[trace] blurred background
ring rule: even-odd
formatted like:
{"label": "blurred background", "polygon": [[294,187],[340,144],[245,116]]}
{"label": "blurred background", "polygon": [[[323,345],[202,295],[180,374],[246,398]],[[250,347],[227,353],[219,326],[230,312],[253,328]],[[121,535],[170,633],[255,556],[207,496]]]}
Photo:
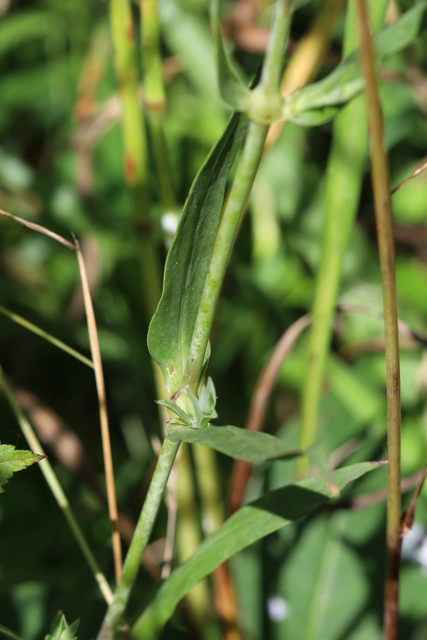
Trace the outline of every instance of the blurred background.
{"label": "blurred background", "polygon": [[[110,30],[108,2],[76,0],[0,0],[0,208],[48,228],[71,240],[73,232],[80,240],[87,265],[104,364],[119,507],[126,541],[139,514],[161,437],[152,370],[146,346],[147,321],[131,198],[124,178],[122,115]],[[214,325],[209,373],[216,384],[219,424],[245,425],[257,380],[283,333],[311,308],[320,254],[325,174],[331,140],[331,122],[313,129],[288,123],[263,158],[228,270]],[[239,554],[230,562],[227,586],[234,591],[241,639],[374,640],[381,637],[383,588],[385,508],[383,495],[353,509],[326,512],[277,533]],[[105,496],[97,398],[93,371],[0,313],[0,361],[25,412],[36,429],[103,570],[113,580],[109,525]],[[384,458],[386,441],[385,374],[381,285],[368,161],[358,215],[344,261],[338,304],[347,313],[337,313],[319,420],[323,445],[341,461]],[[80,617],[79,639],[95,637],[105,608],[89,570],[37,466],[10,481],[0,500],[0,621],[26,640],[43,639],[57,610],[63,609],[69,622]],[[163,123],[176,198],[168,208],[160,197],[152,141],[148,136],[148,196],[153,244],[163,264],[171,231],[199,167],[225,127],[230,112],[219,98],[206,0],[160,0],[159,5],[162,63],[167,105]],[[427,308],[427,176],[425,172],[394,196],[396,268],[402,336],[402,474],[410,478],[426,464]],[[0,308],[14,312],[90,357],[89,343],[76,257],[69,249],[8,219],[0,216]],[[426,161],[427,41],[421,38],[403,54],[394,55],[381,70],[386,142],[390,157],[392,187],[401,182]],[[402,568],[401,633],[404,640],[427,638],[427,507],[425,490],[418,501],[415,535],[406,547]],[[224,2],[224,30],[234,58],[248,82],[259,65],[267,42],[271,5],[260,0]],[[297,428],[300,392],[305,373],[307,335],[303,333],[280,368],[263,429],[290,439]],[[217,623],[210,582],[205,607],[187,603],[167,626],[163,638],[232,638],[226,625]],[[136,611],[152,598],[159,578],[168,511],[164,506],[130,606]],[[287,482],[287,466],[277,462],[253,470],[246,488],[246,500]],[[324,2],[300,2],[293,20],[287,58],[295,51]],[[3,394],[0,398],[0,442],[28,448]],[[318,73],[320,78],[341,61],[344,13],[334,23],[332,40]],[[215,483],[219,510],[226,514],[232,461],[218,455]],[[379,471],[356,484],[356,494],[371,497],[385,488],[385,472]],[[131,7],[140,76],[139,8],[135,2]],[[201,498],[196,488],[191,524],[202,535],[198,508]],[[404,0],[393,7],[402,12],[414,4]],[[195,476],[196,462],[190,458],[187,469]]]}

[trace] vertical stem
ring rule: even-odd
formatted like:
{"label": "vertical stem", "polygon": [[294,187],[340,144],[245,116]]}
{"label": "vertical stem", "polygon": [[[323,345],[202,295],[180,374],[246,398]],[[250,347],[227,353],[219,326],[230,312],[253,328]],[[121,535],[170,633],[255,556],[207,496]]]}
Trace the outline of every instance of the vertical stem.
{"label": "vertical stem", "polygon": [[173,182],[172,170],[164,130],[164,115],[166,108],[166,99],[161,60],[157,0],[141,0],[141,14],[142,24],[141,28],[144,77],[144,101],[152,144],[160,198],[163,211],[176,210],[175,192]]}
{"label": "vertical stem", "polygon": [[148,318],[152,316],[156,308],[161,292],[161,272],[157,251],[152,238],[152,225],[149,206],[147,144],[142,110],[138,100],[138,75],[132,17],[129,0],[110,0],[110,16],[112,36],[114,46],[116,70],[123,109],[122,123],[124,146],[124,170],[125,178],[132,200],[134,228],[138,236],[139,258],[141,266],[143,294]]}
{"label": "vertical stem", "polygon": [[365,78],[368,109],[369,132],[371,147],[371,161],[377,231],[382,278],[383,293],[386,363],[388,436],[388,488],[387,511],[387,567],[384,620],[384,640],[398,640],[398,587],[400,556],[400,530],[401,508],[400,431],[401,423],[399,350],[394,253],[394,245],[391,210],[389,168],[384,148],[382,111],[378,93],[378,86],[375,68],[373,48],[369,30],[365,0],[357,0],[360,35],[360,50],[363,73]]}
{"label": "vertical stem", "polygon": [[[140,0],[143,67],[144,102],[153,154],[162,213],[174,212],[178,215],[172,169],[164,128],[164,121],[166,109],[166,95],[162,70],[157,0]],[[175,526],[173,529],[170,543],[172,552],[175,538],[179,562],[183,561],[196,550],[201,540],[197,512],[195,505],[194,485],[188,449],[188,445],[183,444],[177,464],[175,480],[172,487],[168,484],[169,500],[173,491],[176,493],[175,499],[178,503],[179,513],[175,535]],[[209,606],[209,595],[206,581],[198,585],[187,594],[186,599],[191,617],[196,621],[199,627],[204,627]],[[162,375],[160,380],[156,380],[157,398],[168,398]]]}
{"label": "vertical stem", "polygon": [[[309,336],[307,370],[301,394],[301,417],[300,446],[305,449],[315,441],[317,434],[318,413],[332,331],[332,322],[340,280],[343,258],[357,211],[363,175],[363,166],[367,148],[366,119],[366,110],[361,97],[355,99],[343,108],[337,116],[333,128],[333,142],[327,169],[324,202],[324,216],[321,257],[316,282],[316,286],[312,312],[313,321]],[[347,11],[344,47],[344,57],[357,48],[357,36],[354,27],[356,17],[354,4],[349,3]],[[372,22],[372,31],[377,31],[382,24],[388,0],[377,0],[377,13]],[[308,462],[305,456],[297,462],[297,474],[301,475],[306,471]]]}
{"label": "vertical stem", "polygon": [[[316,74],[321,65],[332,40],[334,27],[337,19],[344,8],[347,0],[326,0],[319,6],[319,11],[308,31],[298,43],[298,48],[287,65],[281,84],[281,95],[285,96],[306,85]],[[271,146],[279,136],[286,121],[277,120],[271,125],[265,146]]]}
{"label": "vertical stem", "polygon": [[280,84],[284,59],[284,52],[289,30],[291,0],[275,0],[271,30],[262,71],[260,85],[266,96],[270,101],[280,97]]}
{"label": "vertical stem", "polygon": [[141,110],[138,100],[138,78],[132,16],[129,1],[125,0],[110,0],[110,17],[112,38],[114,47],[116,69],[120,95],[123,108],[122,122],[124,146],[124,167],[126,182],[133,196],[135,208],[134,215],[139,219],[146,220],[148,216],[148,203],[147,184],[148,180],[147,159],[147,148]]}
{"label": "vertical stem", "polygon": [[141,559],[148,543],[170,473],[180,444],[171,443],[166,436],[140,516],[137,523],[133,538],[126,557],[121,578],[114,593],[114,598],[107,611],[98,635],[97,640],[112,640],[117,626],[122,618],[141,563]]}
{"label": "vertical stem", "polygon": [[[195,325],[186,368],[183,378],[182,386],[196,393],[218,298],[236,233],[249,196],[262,154],[269,126],[251,121],[242,154],[236,173],[232,188],[218,233]],[[288,36],[290,23],[290,0],[275,0],[270,38],[264,62],[260,85],[253,90],[263,97],[265,106],[280,100],[280,82],[285,44]]]}
{"label": "vertical stem", "polygon": [[[177,558],[180,564],[187,560],[197,549],[201,542],[200,527],[195,491],[195,483],[193,478],[189,447],[188,443],[182,443],[179,460],[177,461],[178,469],[178,483],[177,490],[179,510],[178,515],[176,538],[176,546]],[[204,628],[210,606],[210,597],[206,580],[196,585],[187,595],[186,599],[191,609],[191,614],[199,628]],[[214,477],[210,477],[210,481],[214,483]]]}
{"label": "vertical stem", "polygon": [[[226,267],[240,219],[245,207],[263,150],[268,127],[255,122],[251,122],[241,158],[214,249],[191,344],[187,367],[184,376],[183,385],[193,392],[197,392],[201,371],[214,313]],[[112,640],[115,630],[123,615],[139,568],[142,555],[147,545],[169,475],[180,445],[172,443],[166,436],[147,495],[123,569],[122,576],[115,590],[113,603],[109,606],[98,636],[98,640]],[[272,28],[274,35],[275,48],[268,50],[266,64],[270,66],[270,60],[278,48],[283,56],[282,42],[286,39],[290,20],[280,20],[282,37],[278,37],[274,24]],[[289,12],[289,0],[276,0],[276,5],[283,4],[287,16]],[[270,67],[271,82],[279,82],[280,72],[274,73]],[[264,84],[264,89],[267,93],[271,86]],[[281,63],[281,58],[277,58],[275,64]]]}
{"label": "vertical stem", "polygon": [[94,368],[99,408],[103,454],[106,482],[109,515],[112,527],[112,544],[116,582],[120,579],[122,567],[122,555],[120,534],[118,526],[118,515],[115,488],[113,464],[105,390],[102,362],[94,313],[85,265],[79,244],[76,240],[76,250],[79,267],[88,328],[89,338]]}
{"label": "vertical stem", "polygon": [[218,298],[235,237],[241,217],[246,205],[262,153],[268,127],[255,122],[251,122],[232,188],[218,233],[209,268],[190,347],[187,364],[183,379],[182,388],[188,387],[193,393],[197,392],[201,371]]}

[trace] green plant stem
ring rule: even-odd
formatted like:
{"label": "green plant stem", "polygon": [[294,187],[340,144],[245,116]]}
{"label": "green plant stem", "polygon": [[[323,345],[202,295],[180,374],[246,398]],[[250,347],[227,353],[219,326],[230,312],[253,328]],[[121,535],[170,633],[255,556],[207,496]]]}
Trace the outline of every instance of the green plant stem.
{"label": "green plant stem", "polygon": [[365,0],[357,0],[360,35],[360,51],[363,73],[365,79],[368,110],[369,134],[371,146],[371,162],[377,232],[382,277],[385,339],[387,400],[388,444],[388,487],[387,510],[387,567],[384,622],[384,640],[396,640],[398,633],[398,598],[399,584],[401,500],[400,438],[401,426],[400,373],[394,247],[390,190],[389,168],[384,146],[382,109],[379,98],[373,48],[368,23]]}
{"label": "green plant stem", "polygon": [[[64,515],[77,542],[93,574],[101,592],[108,605],[113,601],[113,595],[109,585],[104,575],[101,571],[81,529],[73,513],[67,498],[56,476],[48,459],[46,458],[40,461],[39,466],[51,491]],[[11,408],[22,431],[22,432],[33,452],[45,455],[42,447],[32,427],[20,407],[18,403],[0,364],[0,377],[1,385]]]}
{"label": "green plant stem", "polygon": [[[333,143],[329,158],[326,179],[324,203],[324,222],[322,238],[322,248],[312,312],[312,325],[309,336],[307,369],[302,390],[301,405],[301,426],[299,443],[302,448],[307,448],[316,440],[318,413],[325,373],[326,362],[332,334],[332,325],[341,273],[343,258],[357,211],[363,175],[363,166],[367,150],[366,111],[362,96],[344,107],[336,117],[333,130]],[[347,10],[344,49],[344,57],[348,56],[357,46],[357,36],[354,27],[356,17],[354,4],[350,3]],[[375,32],[380,29],[383,22],[388,0],[379,0],[376,4],[375,13],[372,17],[372,28]],[[297,475],[301,475],[307,470],[308,460],[305,456],[297,462]]]}
{"label": "green plant stem", "polygon": [[110,16],[111,30],[115,56],[115,63],[120,94],[123,110],[122,121],[124,148],[124,168],[126,181],[135,199],[142,207],[134,212],[138,219],[148,219],[147,168],[147,147],[143,125],[142,114],[138,99],[138,78],[132,16],[128,0],[110,0]]}
{"label": "green plant stem", "polygon": [[[263,150],[268,127],[251,121],[248,133],[231,192],[224,214],[213,253],[190,349],[187,368],[184,374],[183,386],[188,390],[197,393],[205,353],[218,297],[240,219],[245,207]],[[169,475],[177,453],[179,445],[172,443],[166,436],[138,523],[123,568],[122,576],[115,590],[113,603],[109,606],[98,636],[98,640],[112,640],[115,630],[123,615],[139,568],[142,555],[147,545]],[[282,28],[288,29],[287,21]]]}
{"label": "green plant stem", "polygon": [[[144,71],[144,101],[154,157],[159,193],[163,212],[177,211],[172,172],[164,129],[164,118],[166,107],[166,98],[162,72],[159,39],[159,29],[157,7],[157,0],[141,0],[143,65]],[[199,522],[195,505],[195,492],[193,475],[191,469],[188,445],[184,443],[181,447],[178,463],[176,487],[179,510],[177,522],[176,539],[178,559],[181,564],[195,552],[201,542]],[[189,609],[199,628],[204,627],[209,606],[209,594],[205,580],[191,590],[186,598]],[[206,468],[202,470],[197,466],[197,480],[208,478],[203,484],[200,497],[202,505],[202,521],[215,520],[215,527],[222,525],[222,517],[215,517],[211,510],[215,508],[207,497],[210,489],[205,487],[206,483],[215,489],[218,485],[218,476],[215,464],[212,464],[211,474],[207,474]],[[196,447],[197,451],[202,449],[201,456],[208,456],[208,460],[214,462],[214,452],[205,447]]]}
{"label": "green plant stem", "polygon": [[280,85],[284,59],[284,55],[285,47],[289,31],[290,19],[290,10],[291,0],[275,0],[271,30],[262,71],[260,86],[264,92],[267,99],[274,100],[280,97]]}
{"label": "green plant stem", "polygon": [[[178,469],[177,495],[178,499],[178,513],[176,537],[176,548],[179,564],[185,562],[197,549],[201,542],[200,528],[195,491],[195,484],[192,473],[192,467],[190,457],[190,446],[186,443],[182,443],[177,463]],[[210,604],[207,582],[203,581],[198,584],[187,594],[186,598],[191,609],[191,613],[199,628],[204,628]],[[214,477],[210,477],[210,482],[215,483]]]}
{"label": "green plant stem", "polygon": [[164,492],[179,446],[173,443],[166,436],[162,448],[138,522],[135,529],[134,535],[125,560],[121,578],[115,590],[113,600],[108,609],[96,640],[112,640],[117,626],[122,618],[128,602],[131,591],[141,564],[141,559],[148,543]]}
{"label": "green plant stem", "polygon": [[218,471],[216,461],[216,452],[211,448],[196,444],[193,444],[193,451],[195,466],[200,496],[201,508],[201,513],[204,535],[208,535],[217,529],[223,524],[224,516],[218,483],[212,482],[212,478],[218,477]]}
{"label": "green plant stem", "polygon": [[153,153],[162,212],[174,212],[178,213],[178,209],[175,196],[175,189],[169,152],[164,130],[164,113],[151,110],[147,104],[147,118]]}
{"label": "green plant stem", "polygon": [[140,6],[142,23],[141,30],[143,58],[144,80],[144,100],[153,110],[164,111],[166,106],[166,99],[162,71],[162,65],[160,51],[160,43],[157,0],[141,0]]}
{"label": "green plant stem", "polygon": [[[157,0],[141,0],[141,30],[144,78],[144,102],[153,155],[162,213],[178,212],[172,170],[164,128],[164,120],[166,109],[166,98],[161,59]],[[196,550],[201,541],[197,513],[195,506],[194,485],[188,449],[188,445],[182,445],[178,462],[175,486],[167,488],[171,491],[176,491],[179,511],[176,532],[176,543],[179,562],[183,561]],[[194,618],[199,628],[204,626],[209,606],[209,595],[206,581],[196,586],[186,597],[190,615]],[[157,397],[160,399],[168,397],[161,372],[156,363],[153,363],[155,368]],[[168,420],[167,411],[163,409],[163,424]]]}
{"label": "green plant stem", "polygon": [[[198,314],[196,320],[187,363],[181,387],[197,393],[202,368],[216,307],[229,258],[240,221],[245,209],[262,154],[269,126],[251,121],[241,157],[228,201],[226,205],[213,252]],[[260,85],[253,90],[261,96],[261,101],[268,113],[271,103],[280,102],[280,82],[285,44],[288,36],[290,24],[289,16],[290,6],[289,0],[276,0],[274,10],[270,37],[263,68]]]}
{"label": "green plant stem", "polygon": [[141,13],[142,23],[141,28],[144,76],[144,102],[147,114],[147,120],[152,144],[159,191],[163,211],[176,210],[176,203],[171,164],[164,132],[164,116],[166,108],[166,97],[162,71],[162,64],[161,60],[157,0],[141,0]]}
{"label": "green plant stem", "polygon": [[268,127],[255,122],[251,122],[228,202],[225,209],[213,252],[196,322],[188,356],[187,365],[183,377],[182,388],[189,389],[192,393],[197,393],[204,358],[213,321],[215,311],[226,269],[239,223],[246,204],[262,153],[267,133]]}
{"label": "green plant stem", "polygon": [[161,292],[160,265],[156,248],[153,244],[148,191],[148,171],[147,144],[142,111],[138,99],[138,75],[131,9],[128,0],[110,0],[110,22],[115,55],[115,62],[121,100],[123,109],[122,122],[124,149],[124,169],[125,179],[131,196],[133,212],[132,219],[138,242],[138,252],[142,274],[142,284],[147,316],[149,320],[156,308]]}
{"label": "green plant stem", "polygon": [[[137,238],[137,253],[141,269],[142,289],[147,321],[151,319],[156,309],[161,293],[161,270],[157,249],[153,241],[147,182],[148,170],[147,147],[144,124],[143,113],[138,100],[138,75],[131,9],[128,0],[110,0],[110,22],[115,55],[115,63],[123,111],[122,124],[124,147],[124,171],[126,183],[132,200],[132,216]],[[153,362],[153,373],[158,398],[167,398],[162,375],[157,364]],[[162,422],[166,412],[160,410]],[[156,78],[158,74],[148,76]],[[153,81],[149,86],[153,87]]]}

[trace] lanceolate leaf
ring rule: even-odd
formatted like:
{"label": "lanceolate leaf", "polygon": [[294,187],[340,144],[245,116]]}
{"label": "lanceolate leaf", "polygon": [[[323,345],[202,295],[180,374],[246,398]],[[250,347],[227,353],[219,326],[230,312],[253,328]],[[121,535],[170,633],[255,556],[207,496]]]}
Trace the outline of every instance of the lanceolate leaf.
{"label": "lanceolate leaf", "polygon": [[163,291],[159,305],[151,322],[148,337],[148,345],[151,356],[160,364],[165,380],[166,386],[171,394],[177,390],[182,378],[193,333],[194,326],[209,266],[211,253],[214,245],[224,201],[226,182],[240,145],[245,135],[248,124],[247,118],[240,114],[233,114],[222,137],[212,150],[195,180],[185,205],[175,238],[169,251],[165,268]]}
{"label": "lanceolate leaf", "polygon": [[216,47],[216,52],[218,83],[221,96],[226,103],[230,105],[233,109],[240,111],[246,111],[250,93],[248,89],[239,77],[236,70],[232,65],[226,52],[220,28],[220,0],[211,0],[211,21],[213,36]]}
{"label": "lanceolate leaf", "polygon": [[233,458],[243,460],[255,464],[261,464],[271,460],[284,459],[290,459],[302,455],[304,451],[290,445],[278,438],[268,434],[231,426],[208,426],[202,429],[184,429],[171,428],[168,433],[168,438],[174,442],[182,441],[201,444],[215,449]]}
{"label": "lanceolate leaf", "polygon": [[34,454],[29,451],[21,450],[15,450],[14,445],[0,445],[0,493],[5,492],[1,485],[5,485],[15,472],[25,469],[28,466],[43,459],[43,455]]}
{"label": "lanceolate leaf", "polygon": [[[175,570],[163,584],[152,602],[133,627],[132,636],[138,639],[151,640],[156,637],[173,612],[180,600],[199,582],[213,571],[216,567],[241,550],[269,534],[305,516],[332,497],[328,482],[320,475],[268,493],[261,498],[245,506],[234,514],[215,532],[204,540],[197,550],[182,566]],[[341,490],[348,484],[370,471],[381,466],[381,462],[358,464],[341,469],[333,473],[334,485]]]}
{"label": "lanceolate leaf", "polygon": [[[320,124],[332,118],[334,114],[332,107],[336,105],[344,104],[359,93],[364,85],[361,76],[358,51],[348,57],[327,77],[300,90],[288,96],[284,102],[283,117],[302,124]],[[427,6],[427,0],[421,0],[392,25],[377,35],[374,40],[376,56],[378,62],[402,50],[414,42],[425,26],[423,16]]]}

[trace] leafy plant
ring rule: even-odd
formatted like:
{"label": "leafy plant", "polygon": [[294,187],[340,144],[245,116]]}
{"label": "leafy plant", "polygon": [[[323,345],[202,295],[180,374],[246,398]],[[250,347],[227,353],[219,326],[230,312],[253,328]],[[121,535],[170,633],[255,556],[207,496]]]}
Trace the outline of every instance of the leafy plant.
{"label": "leafy plant", "polygon": [[[425,0],[386,20],[387,0],[373,2],[369,18],[363,0],[347,4],[344,30],[337,18],[345,3],[306,3],[277,0],[270,6],[256,8],[250,26],[264,36],[263,56],[243,50],[245,23],[239,1],[227,17],[219,0],[210,6],[211,43],[204,2],[142,0],[139,12],[128,0],[110,0],[111,61],[105,19],[79,0],[33,13],[14,6],[2,25],[12,28],[0,53],[6,70],[0,100],[4,108],[0,128],[17,132],[0,152],[0,206],[5,247],[2,315],[5,331],[2,360],[15,385],[0,370],[3,392],[31,448],[43,452],[38,437],[60,463],[40,466],[106,602],[98,602],[63,534],[45,542],[39,530],[18,546],[25,550],[22,568],[16,548],[4,576],[12,584],[0,592],[8,626],[19,629],[19,636],[1,626],[7,637],[43,638],[43,627],[59,607],[82,619],[80,637],[176,638],[195,629],[200,637],[342,640],[378,640],[385,610],[384,639],[397,638],[400,536],[411,528],[416,503],[426,519],[421,480],[401,526],[400,409],[399,358],[412,383],[402,389],[403,425],[412,455],[403,454],[405,476],[424,467],[427,450],[422,423],[425,407],[421,389],[416,387],[427,309],[408,285],[403,287],[403,324],[398,322],[395,280],[416,282],[419,290],[427,282],[421,257],[398,251],[395,267],[387,153],[391,156],[391,174],[401,171],[400,156],[418,159],[425,136],[424,116],[411,94],[425,65],[425,51],[418,39],[425,26]],[[4,497],[4,533],[22,512],[30,522],[33,506],[39,514],[42,490],[32,485],[18,514],[14,483]],[[42,458],[1,445],[0,485],[22,466]],[[372,195],[364,181],[370,145],[385,310],[379,310],[380,280],[371,211]],[[405,638],[422,638],[423,614],[403,597],[401,624]],[[26,126],[27,111],[43,131],[50,152],[38,149],[38,163],[31,164],[33,138]],[[59,613],[46,639],[74,640],[78,628]],[[327,51],[333,30],[343,41],[343,61],[338,61],[336,42],[317,79],[319,51]],[[54,412],[16,383],[22,379],[74,425],[69,431]],[[56,552],[58,540],[67,563],[56,574],[42,558]],[[111,569],[104,554],[90,547],[106,548],[111,527],[115,586],[109,584]],[[20,591],[20,574],[33,566],[35,590]],[[415,565],[403,565],[402,582],[421,581]],[[384,465],[388,457],[389,490],[385,517],[385,472],[367,473]],[[107,496],[94,471],[101,465],[101,447],[106,473]],[[59,366],[50,344],[75,359]],[[160,562],[150,542],[166,535]],[[223,35],[225,17],[237,50],[233,53]],[[399,354],[399,333],[406,338],[415,351]],[[75,516],[59,480],[71,494],[83,524]],[[380,565],[387,519],[387,568]],[[424,585],[411,591],[414,603],[425,600]],[[15,340],[11,320],[30,331]],[[396,84],[379,86],[377,67]],[[266,408],[277,383],[275,416]],[[225,514],[226,483],[232,504],[232,515]],[[99,416],[91,395],[95,375]],[[100,421],[102,448],[92,426]],[[292,76],[302,56],[305,71]],[[403,485],[409,491],[417,482],[410,476]],[[242,424],[252,398],[248,429]],[[26,381],[27,359],[36,364]],[[82,241],[63,238],[72,229]],[[385,574],[387,587],[385,607],[381,599]],[[296,39],[301,43],[295,55],[288,54]],[[25,113],[14,126],[14,109]],[[161,258],[167,253],[161,289]],[[174,612],[185,597],[184,614]],[[272,134],[286,127],[274,145]],[[122,537],[128,546],[122,563]],[[109,429],[107,399],[114,427]]]}
{"label": "leafy plant", "polygon": [[77,636],[75,636],[78,627],[79,621],[76,621],[70,625],[67,624],[64,614],[62,612],[58,612],[52,623],[51,633],[45,636],[45,640],[76,640]]}
{"label": "leafy plant", "polygon": [[13,445],[0,445],[0,493],[4,492],[2,485],[6,484],[13,474],[21,470],[25,469],[29,466],[43,459],[44,456],[33,453],[29,451],[20,450],[16,450]]}

